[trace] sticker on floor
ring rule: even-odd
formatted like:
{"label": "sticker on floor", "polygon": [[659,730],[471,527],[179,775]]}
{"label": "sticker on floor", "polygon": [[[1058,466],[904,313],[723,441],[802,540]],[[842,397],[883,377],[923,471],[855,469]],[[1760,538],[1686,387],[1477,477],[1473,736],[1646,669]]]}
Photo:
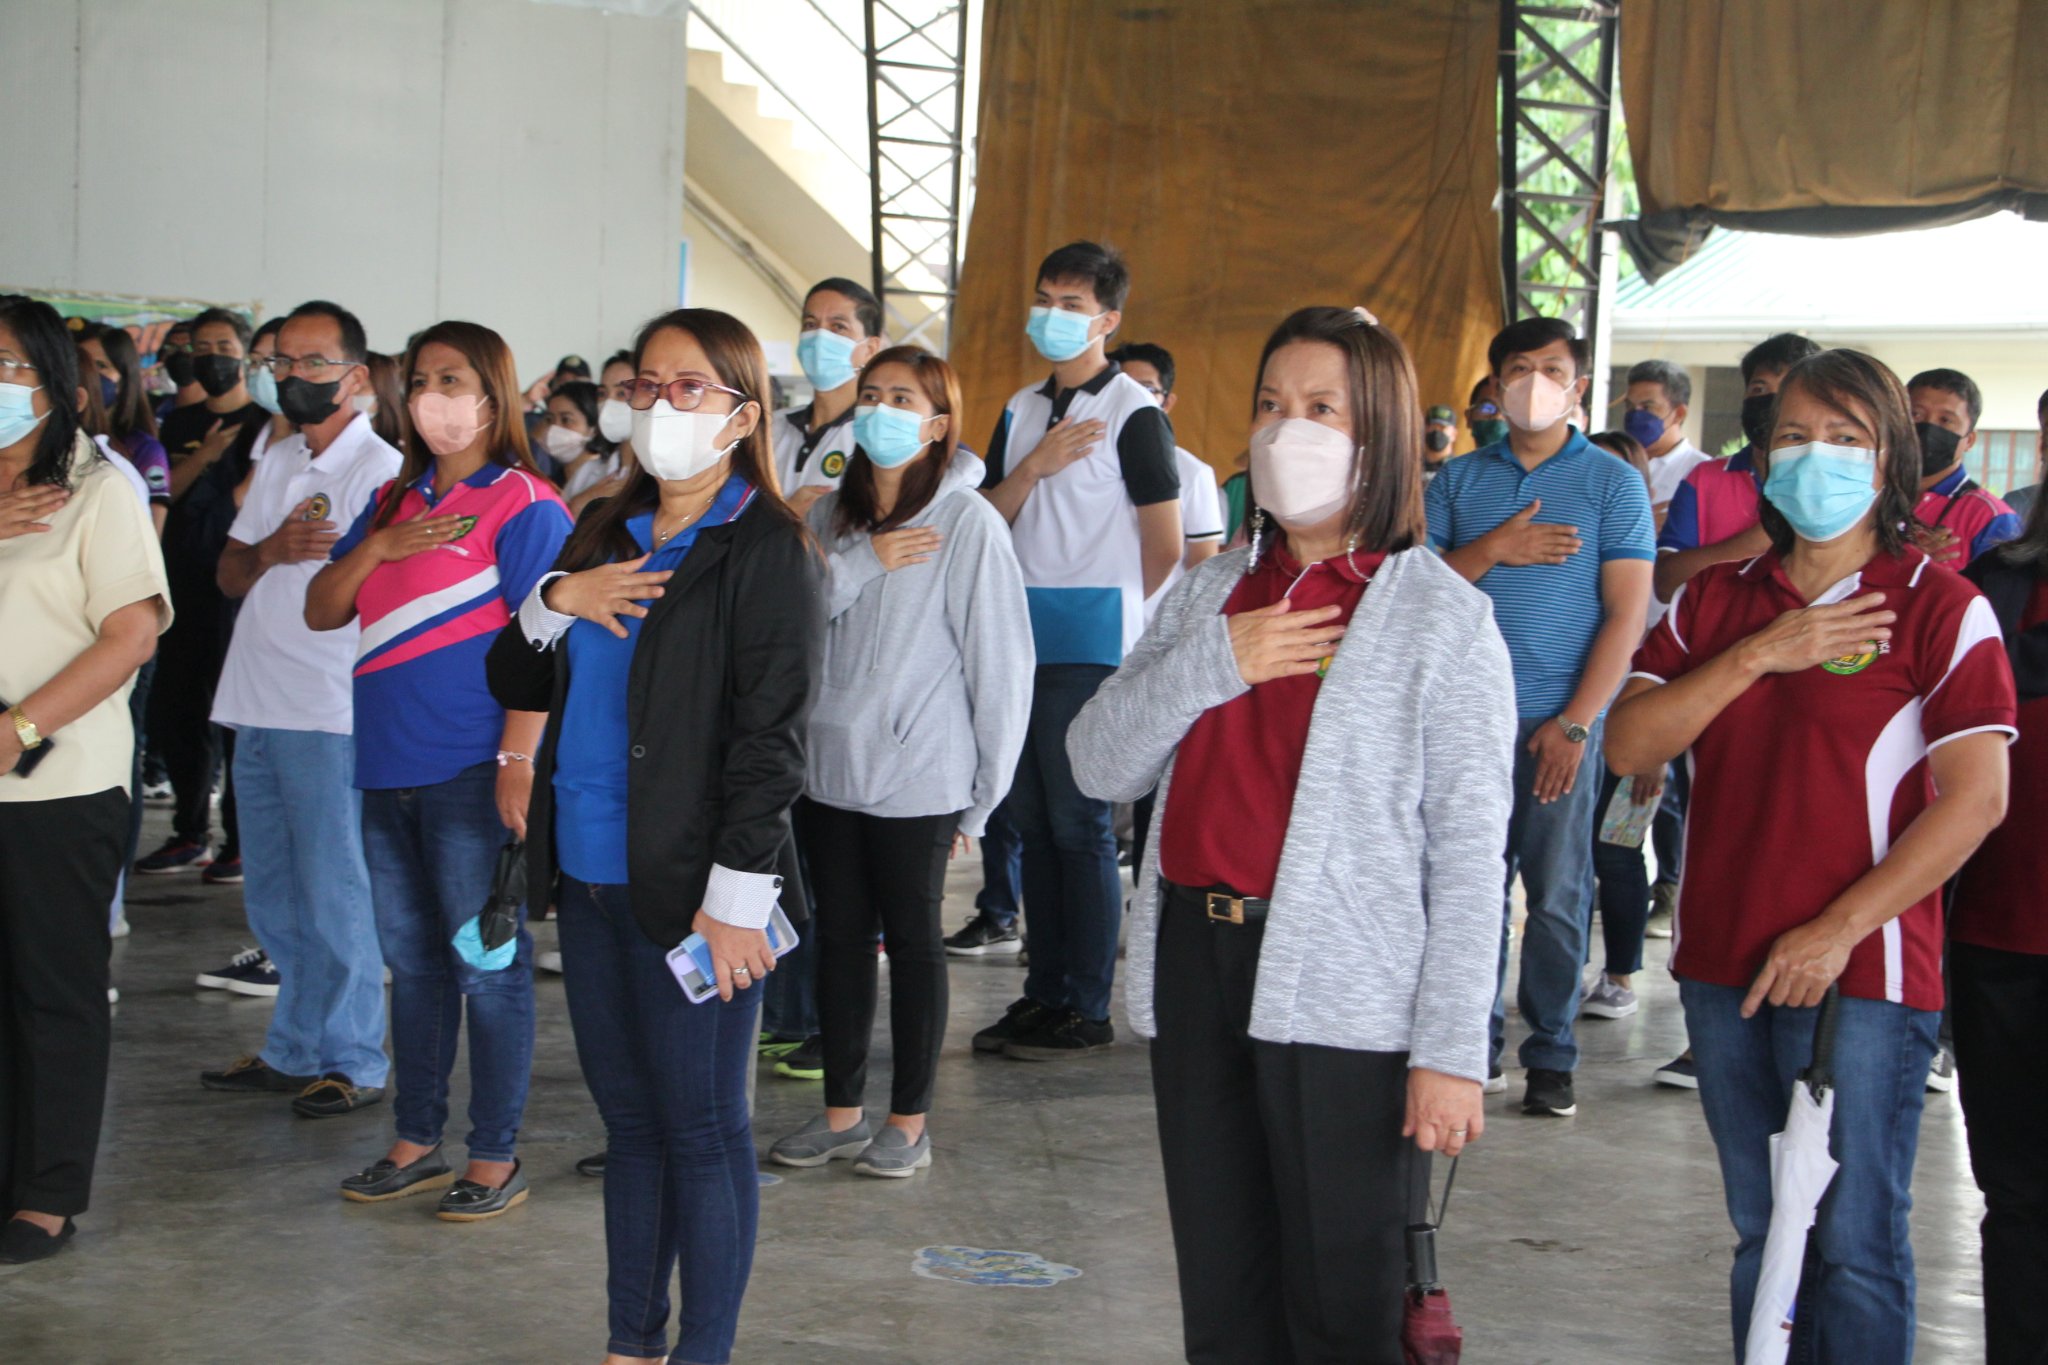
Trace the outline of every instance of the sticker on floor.
{"label": "sticker on floor", "polygon": [[996,1250],[957,1246],[927,1246],[917,1250],[912,1267],[914,1273],[922,1277],[987,1287],[1047,1288],[1082,1275],[1080,1268],[1048,1261],[1037,1254],[1011,1250]]}

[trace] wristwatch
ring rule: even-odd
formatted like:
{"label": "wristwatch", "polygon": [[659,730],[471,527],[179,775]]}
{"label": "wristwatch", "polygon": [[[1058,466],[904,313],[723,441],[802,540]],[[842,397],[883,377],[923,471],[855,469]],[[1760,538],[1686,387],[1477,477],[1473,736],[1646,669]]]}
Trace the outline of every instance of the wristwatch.
{"label": "wristwatch", "polygon": [[43,741],[36,726],[23,712],[18,705],[9,709],[13,724],[24,752],[33,750],[39,747]]}
{"label": "wristwatch", "polygon": [[1564,716],[1559,716],[1555,720],[1571,743],[1582,744],[1588,740],[1590,733],[1588,728],[1575,722]]}

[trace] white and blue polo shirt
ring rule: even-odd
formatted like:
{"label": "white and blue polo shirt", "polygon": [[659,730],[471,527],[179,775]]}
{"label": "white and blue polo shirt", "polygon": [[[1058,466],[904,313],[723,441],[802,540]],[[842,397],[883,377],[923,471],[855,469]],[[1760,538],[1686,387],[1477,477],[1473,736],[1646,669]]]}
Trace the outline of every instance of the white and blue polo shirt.
{"label": "white and blue polo shirt", "polygon": [[989,450],[984,488],[993,488],[1063,418],[1104,421],[1106,432],[1089,454],[1036,485],[1013,524],[1014,547],[1024,577],[1038,664],[1119,665],[1144,628],[1143,562],[1136,509],[1179,498],[1180,482],[1170,421],[1148,393],[1114,364],[1076,389],[1057,390],[1055,378],[1018,392],[1007,404]]}

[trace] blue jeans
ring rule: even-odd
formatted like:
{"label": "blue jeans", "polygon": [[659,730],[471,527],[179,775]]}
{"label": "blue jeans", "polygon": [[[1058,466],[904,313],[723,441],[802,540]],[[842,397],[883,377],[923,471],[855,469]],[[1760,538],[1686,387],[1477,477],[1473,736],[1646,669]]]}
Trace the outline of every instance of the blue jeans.
{"label": "blue jeans", "polygon": [[514,963],[499,971],[482,971],[463,961],[450,944],[458,929],[479,913],[491,891],[499,851],[509,837],[495,808],[496,764],[475,765],[446,782],[421,788],[367,790],[362,793],[364,845],[384,962],[392,971],[391,1026],[395,1084],[393,1108],[398,1138],[431,1147],[441,1142],[448,1115],[449,1082],[467,1002],[470,1080],[468,1155],[478,1161],[513,1161],[531,1072],[535,1026],[531,940],[522,923]]}
{"label": "blue jeans", "polygon": [[604,1184],[611,1353],[643,1358],[664,1356],[671,1281],[680,1269],[677,1346],[671,1362],[716,1365],[728,1361],[753,1257],[758,1211],[758,1179],[746,1093],[762,986],[758,983],[725,1002],[689,1003],[666,965],[663,951],[640,931],[623,885],[592,885],[564,876],[557,905],[568,1004],[583,1073],[606,1126],[608,1160]]}
{"label": "blue jeans", "polygon": [[1690,781],[1683,758],[1669,764],[1666,783],[1658,811],[1653,820],[1651,836],[1659,867],[1658,883],[1676,886],[1681,876],[1684,847],[1684,828],[1689,799]]}
{"label": "blue jeans", "polygon": [[[1843,997],[1832,1068],[1835,1080],[1830,1150],[1840,1165],[1818,1210],[1806,1276],[1801,1288],[1795,1360],[1802,1359],[1801,1342],[1811,1342],[1809,1359],[1858,1365],[1903,1365],[1913,1357],[1915,1277],[1909,1236],[1910,1190],[1927,1074],[1936,1046],[1938,1014],[1887,1002]],[[1811,1061],[1817,1010],[1762,1006],[1751,1020],[1739,1017],[1745,989],[1680,979],[1680,991],[1707,1123],[1717,1147],[1728,1210],[1738,1238],[1730,1280],[1730,1304],[1737,1362],[1741,1361],[1773,1205],[1768,1140],[1785,1125],[1795,1075]]]}
{"label": "blue jeans", "polygon": [[1519,871],[1525,892],[1527,914],[1522,945],[1517,1005],[1529,1035],[1518,1050],[1522,1067],[1574,1071],[1579,1054],[1572,1027],[1578,1011],[1590,916],[1595,888],[1592,848],[1603,767],[1601,745],[1604,722],[1596,721],[1586,742],[1572,790],[1547,806],[1533,796],[1537,761],[1527,746],[1540,729],[1557,724],[1553,718],[1522,718],[1518,724],[1513,777],[1514,801],[1505,854],[1503,926],[1497,976],[1500,986],[1492,1012],[1490,1061],[1497,1066],[1505,1053],[1505,989],[1511,932],[1513,883]]}
{"label": "blue jeans", "polygon": [[[797,946],[778,960],[776,969],[764,982],[761,1029],[779,1041],[804,1040],[821,1033],[817,996],[820,951],[808,926],[799,928]],[[805,803],[799,801],[792,810],[792,824],[810,925],[817,923],[817,897],[809,860],[809,839],[805,824]]]}
{"label": "blue jeans", "polygon": [[1021,912],[1022,848],[1006,802],[991,811],[981,843],[984,885],[974,900],[976,910],[1006,929],[1014,926]]}
{"label": "blue jeans", "polygon": [[233,766],[240,807],[245,911],[250,927],[278,969],[280,984],[261,1060],[288,1075],[341,1074],[360,1087],[381,1087],[387,1075],[382,967],[362,842],[360,793],[353,787],[354,743],[352,736],[244,726],[236,735]]}
{"label": "blue jeans", "polygon": [[1114,670],[1104,665],[1063,664],[1037,667],[1026,739],[1006,805],[1022,843],[1022,885],[1031,953],[1024,994],[1038,1003],[1056,1009],[1071,1008],[1090,1020],[1108,1019],[1123,901],[1110,803],[1086,797],[1075,783],[1065,746],[1067,732],[1077,714]]}

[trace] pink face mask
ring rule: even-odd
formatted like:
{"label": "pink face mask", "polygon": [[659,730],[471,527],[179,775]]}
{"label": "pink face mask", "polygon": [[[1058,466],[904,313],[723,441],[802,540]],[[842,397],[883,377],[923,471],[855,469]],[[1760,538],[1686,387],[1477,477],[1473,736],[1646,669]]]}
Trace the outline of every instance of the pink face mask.
{"label": "pink face mask", "polygon": [[412,396],[409,406],[414,428],[435,455],[451,455],[467,449],[476,439],[483,427],[485,399],[478,395],[453,396],[422,391]]}
{"label": "pink face mask", "polygon": [[1543,373],[1531,371],[1507,384],[1502,392],[1501,405],[1504,414],[1513,425],[1525,431],[1539,432],[1548,430],[1568,417],[1575,404],[1572,388],[1560,385]]}

